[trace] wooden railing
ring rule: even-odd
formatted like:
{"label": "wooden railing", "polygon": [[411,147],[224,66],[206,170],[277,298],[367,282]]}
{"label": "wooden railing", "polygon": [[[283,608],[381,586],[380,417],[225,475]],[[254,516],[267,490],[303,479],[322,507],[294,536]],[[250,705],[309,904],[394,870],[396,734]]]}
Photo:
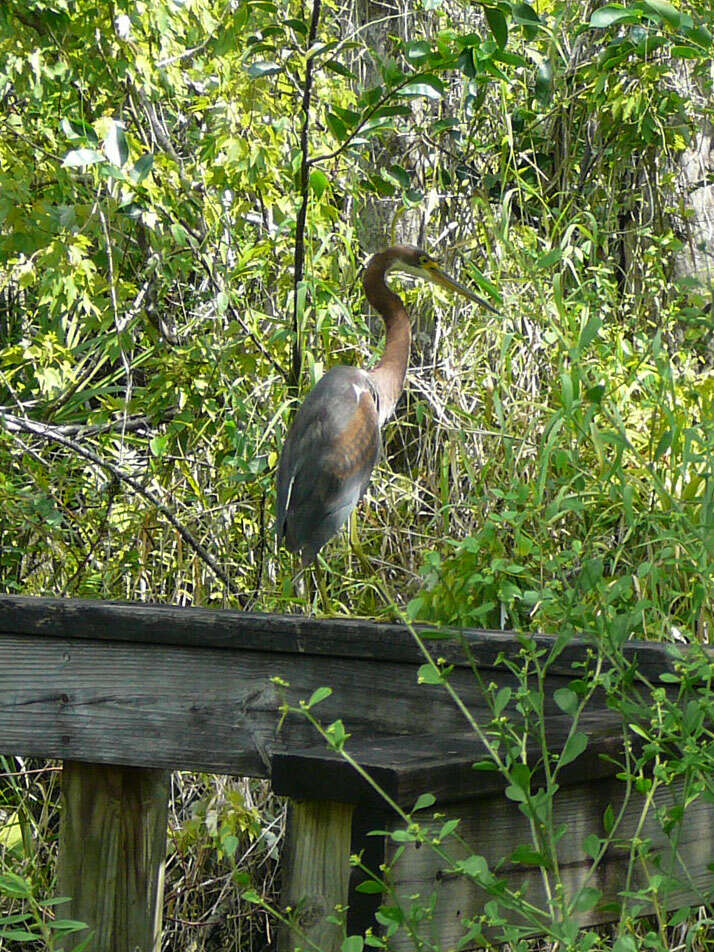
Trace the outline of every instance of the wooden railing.
{"label": "wooden railing", "polygon": [[[355,895],[350,879],[349,853],[364,848],[376,865],[391,858],[391,842],[364,836],[368,830],[395,822],[372,789],[341,757],[328,751],[304,716],[281,717],[280,705],[296,706],[323,685],[333,689],[318,710],[323,723],[340,718],[351,735],[348,748],[399,805],[410,807],[420,792],[433,792],[443,813],[459,815],[477,853],[498,858],[526,837],[517,805],[504,797],[500,777],[470,769],[481,753],[460,712],[440,685],[417,684],[417,670],[425,661],[407,628],[358,620],[331,620],[104,602],[0,596],[0,753],[62,759],[63,764],[58,891],[72,900],[62,915],[88,923],[94,933],[93,952],[159,952],[160,942],[169,770],[184,769],[272,778],[273,787],[292,799],[282,873],[284,904],[302,908],[300,927],[327,952],[340,948],[340,930],[326,918],[337,903],[350,908],[350,931],[370,925],[377,899]],[[600,754],[616,755],[622,744],[621,726],[597,697],[583,723],[591,743],[563,775],[563,818],[577,827],[577,837],[563,839],[565,879],[576,890],[587,869],[581,843],[589,832],[601,832],[603,804],[621,798],[612,764]],[[450,948],[458,938],[460,921],[477,911],[481,896],[474,887],[465,910],[446,879],[439,877],[438,858],[407,848],[394,869],[409,889],[422,884],[426,895],[438,881],[442,897],[432,925],[432,938]],[[708,877],[714,839],[714,808],[701,802],[685,821],[676,858],[697,885]],[[510,632],[467,631],[461,634],[485,681],[516,687],[514,677],[496,661],[500,653],[514,656],[521,647]],[[553,701],[553,692],[580,675],[587,645],[572,643],[549,669],[544,700],[552,744],[562,743],[566,720]],[[450,681],[474,717],[491,717],[458,639],[438,642],[438,654],[454,665]],[[630,642],[625,650],[652,681],[671,667],[664,646]],[[604,901],[618,897],[623,859],[614,853],[603,866]],[[511,865],[507,873],[514,883],[532,881],[530,897],[537,901],[538,881],[532,870]],[[284,929],[279,944],[291,948],[295,937]],[[672,901],[686,905],[693,896],[684,889]],[[604,918],[595,910],[582,916],[582,924]]]}

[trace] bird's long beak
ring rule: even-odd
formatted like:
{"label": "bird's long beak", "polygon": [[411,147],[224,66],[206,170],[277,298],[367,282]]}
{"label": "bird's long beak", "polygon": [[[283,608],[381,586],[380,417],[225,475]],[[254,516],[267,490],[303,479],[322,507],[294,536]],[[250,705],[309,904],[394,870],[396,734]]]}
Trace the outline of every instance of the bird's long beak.
{"label": "bird's long beak", "polygon": [[424,270],[428,280],[445,288],[466,297],[475,302],[480,304],[496,315],[500,313],[488,301],[473,292],[472,290],[458,282],[433,264]]}

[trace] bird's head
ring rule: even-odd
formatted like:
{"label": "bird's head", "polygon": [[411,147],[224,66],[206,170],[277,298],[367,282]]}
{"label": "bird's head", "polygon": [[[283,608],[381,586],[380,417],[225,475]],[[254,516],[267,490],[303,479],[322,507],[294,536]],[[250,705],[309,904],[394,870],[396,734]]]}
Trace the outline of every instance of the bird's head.
{"label": "bird's head", "polygon": [[488,302],[468,288],[457,281],[441,269],[437,260],[428,253],[414,246],[398,246],[394,249],[396,253],[390,270],[401,271],[445,288],[453,293],[459,294],[482,305],[494,313],[498,313],[494,307]]}

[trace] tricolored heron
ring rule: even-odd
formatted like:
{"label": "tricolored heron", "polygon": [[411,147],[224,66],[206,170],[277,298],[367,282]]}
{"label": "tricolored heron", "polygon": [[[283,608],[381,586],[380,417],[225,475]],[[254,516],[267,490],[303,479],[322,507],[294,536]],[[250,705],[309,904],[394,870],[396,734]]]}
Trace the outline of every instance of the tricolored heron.
{"label": "tricolored heron", "polygon": [[283,538],[289,551],[301,553],[303,567],[312,562],[320,549],[344,524],[366,490],[381,447],[380,429],[393,412],[402,391],[409,358],[411,335],[409,316],[400,297],[387,286],[385,278],[389,271],[403,271],[456,292],[493,310],[487,302],[443,272],[429,254],[416,247],[397,245],[373,256],[366,267],[363,283],[367,300],[382,315],[386,328],[386,340],[382,358],[371,371],[349,366],[336,366],[327,372],[307,395],[290,428],[280,457],[277,481],[276,529],[279,543]]}

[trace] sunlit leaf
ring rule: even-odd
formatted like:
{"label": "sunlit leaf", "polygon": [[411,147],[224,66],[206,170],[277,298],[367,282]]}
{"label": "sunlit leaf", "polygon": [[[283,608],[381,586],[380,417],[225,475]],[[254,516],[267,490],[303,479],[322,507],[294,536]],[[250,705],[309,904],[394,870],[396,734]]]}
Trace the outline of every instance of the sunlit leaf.
{"label": "sunlit leaf", "polygon": [[282,71],[282,67],[277,62],[261,60],[250,64],[247,70],[248,74],[251,78],[256,79],[278,74]]}
{"label": "sunlit leaf", "polygon": [[105,161],[105,157],[99,151],[89,148],[81,148],[71,151],[66,155],[62,163],[63,167],[72,168],[84,168]]}
{"label": "sunlit leaf", "polygon": [[123,127],[119,122],[113,121],[109,127],[108,131],[104,139],[103,146],[104,152],[109,162],[117,168],[121,169],[128,160],[129,154],[129,147]]}
{"label": "sunlit leaf", "polygon": [[590,26],[597,28],[606,28],[614,24],[621,22],[637,22],[642,15],[638,12],[618,4],[614,4],[604,6],[593,12],[590,19]]}
{"label": "sunlit leaf", "polygon": [[672,28],[677,28],[680,26],[681,16],[680,12],[670,3],[665,0],[639,0],[637,5],[644,10],[652,13],[666,21]]}
{"label": "sunlit leaf", "polygon": [[153,167],[153,154],[145,154],[138,159],[129,173],[130,178],[139,185],[147,176]]}
{"label": "sunlit leaf", "polygon": [[309,185],[315,196],[319,200],[324,194],[329,182],[327,175],[320,169],[315,168],[310,172],[309,179]]}

